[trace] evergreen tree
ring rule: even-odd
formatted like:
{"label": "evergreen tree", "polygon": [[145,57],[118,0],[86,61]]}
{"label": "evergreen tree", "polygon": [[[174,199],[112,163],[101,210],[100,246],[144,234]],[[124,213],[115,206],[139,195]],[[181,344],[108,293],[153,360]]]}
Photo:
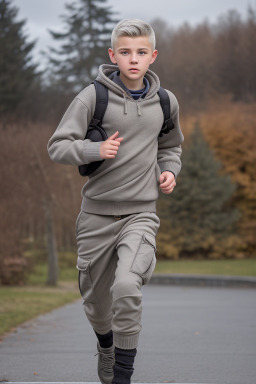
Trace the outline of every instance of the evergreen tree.
{"label": "evergreen tree", "polygon": [[220,257],[225,255],[225,247],[229,246],[232,233],[236,222],[238,218],[238,212],[230,204],[230,200],[234,192],[236,187],[231,181],[229,176],[220,174],[221,163],[216,160],[212,151],[206,142],[198,126],[197,126],[191,135],[188,146],[184,149],[182,160],[183,167],[176,187],[172,195],[161,195],[161,199],[159,205],[160,215],[163,220],[163,224],[159,235],[160,245],[162,242],[162,253],[175,258],[182,256]]}
{"label": "evergreen tree", "polygon": [[108,51],[113,23],[117,23],[113,18],[113,13],[110,7],[104,6],[107,0],[77,0],[65,5],[68,14],[61,16],[65,26],[65,33],[49,31],[54,40],[62,42],[60,49],[50,48],[49,60],[51,65],[51,74],[53,78],[51,82],[55,79],[55,85],[59,86],[61,91],[69,93],[71,91],[77,92],[90,83],[95,76],[99,65],[105,62],[108,58]]}
{"label": "evergreen tree", "polygon": [[36,65],[31,62],[31,53],[36,41],[28,43],[27,38],[23,31],[25,21],[15,21],[18,11],[17,7],[13,7],[10,0],[1,0],[0,3],[0,114],[2,115],[8,112],[13,112],[29,90],[33,82],[36,75]]}

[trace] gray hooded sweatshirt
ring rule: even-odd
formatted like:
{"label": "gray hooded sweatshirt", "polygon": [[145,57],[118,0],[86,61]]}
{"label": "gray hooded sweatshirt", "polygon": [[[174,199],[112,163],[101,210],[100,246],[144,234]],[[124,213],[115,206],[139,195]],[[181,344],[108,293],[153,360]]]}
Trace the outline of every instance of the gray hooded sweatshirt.
{"label": "gray hooded sweatshirt", "polygon": [[[96,79],[107,87],[109,92],[109,101],[102,125],[109,137],[119,130],[119,137],[124,137],[115,159],[106,159],[95,172],[90,175],[81,192],[83,197],[81,209],[89,213],[108,215],[119,215],[143,212],[155,212],[157,199],[159,194],[159,179],[161,172],[168,170],[174,173],[177,178],[181,166],[181,145],[183,138],[179,123],[179,109],[177,100],[172,92],[167,91],[171,102],[171,113],[175,128],[168,133],[158,138],[164,119],[157,92],[160,86],[159,79],[155,73],[149,70],[144,74],[150,85],[149,90],[145,97],[135,100],[119,85],[114,82],[109,78],[118,68],[114,65],[101,65]],[[56,162],[64,164],[80,165],[101,160],[100,153],[101,142],[96,143],[84,139],[95,109],[96,97],[94,85],[91,84],[79,93],[68,108],[55,132],[48,142],[48,152],[51,159]]]}

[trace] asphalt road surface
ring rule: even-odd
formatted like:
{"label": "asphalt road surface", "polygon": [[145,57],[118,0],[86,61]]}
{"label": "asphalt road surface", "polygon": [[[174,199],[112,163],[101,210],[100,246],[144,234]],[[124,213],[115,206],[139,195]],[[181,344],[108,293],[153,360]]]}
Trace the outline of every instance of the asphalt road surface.
{"label": "asphalt road surface", "polygon": [[[143,324],[132,383],[195,383],[228,384],[256,384],[256,290],[252,289],[158,286],[149,285],[143,288]],[[99,382],[96,371],[97,362],[95,335],[83,312],[81,299],[28,322],[4,338],[0,344],[0,381],[32,382]]]}

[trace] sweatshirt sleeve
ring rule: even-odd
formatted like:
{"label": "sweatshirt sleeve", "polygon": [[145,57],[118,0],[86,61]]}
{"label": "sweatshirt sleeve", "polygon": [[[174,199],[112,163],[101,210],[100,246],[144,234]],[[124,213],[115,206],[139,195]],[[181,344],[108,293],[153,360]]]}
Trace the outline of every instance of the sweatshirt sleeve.
{"label": "sweatshirt sleeve", "polygon": [[95,106],[95,96],[94,85],[88,87],[77,96],[69,106],[56,130],[48,142],[47,148],[50,158],[55,162],[64,164],[77,165],[89,164],[90,162],[102,160],[100,156],[100,146],[101,142],[93,142],[85,138],[89,124],[92,118]]}
{"label": "sweatshirt sleeve", "polygon": [[182,153],[181,144],[184,140],[184,137],[180,128],[179,119],[179,107],[178,102],[174,94],[167,90],[170,99],[171,107],[171,114],[172,118],[175,128],[171,130],[168,134],[164,134],[163,136],[158,138],[158,154],[157,158],[158,162],[161,172],[168,171],[172,172],[175,176],[177,178],[181,168],[181,162],[180,158]]}

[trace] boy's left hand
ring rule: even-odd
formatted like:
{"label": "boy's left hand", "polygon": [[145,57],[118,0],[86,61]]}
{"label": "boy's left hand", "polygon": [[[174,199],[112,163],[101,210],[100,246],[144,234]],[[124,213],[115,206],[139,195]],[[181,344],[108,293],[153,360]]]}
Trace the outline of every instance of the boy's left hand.
{"label": "boy's left hand", "polygon": [[166,194],[170,194],[173,190],[176,185],[175,177],[174,177],[173,173],[172,173],[168,171],[164,171],[160,176],[159,178],[160,186],[161,191]]}

